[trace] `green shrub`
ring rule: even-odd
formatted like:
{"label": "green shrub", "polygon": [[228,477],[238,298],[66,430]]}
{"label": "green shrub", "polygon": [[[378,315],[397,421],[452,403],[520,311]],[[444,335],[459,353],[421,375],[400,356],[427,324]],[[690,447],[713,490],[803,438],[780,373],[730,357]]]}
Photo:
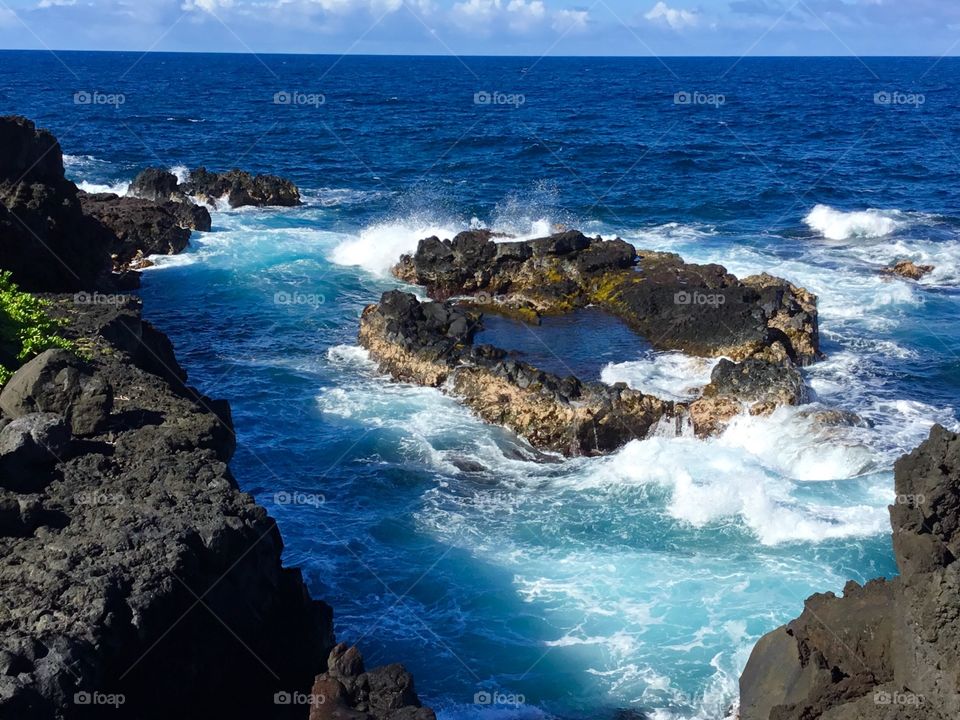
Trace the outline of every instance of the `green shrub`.
{"label": "green shrub", "polygon": [[0,386],[6,383],[17,367],[47,349],[56,348],[75,350],[74,343],[57,334],[64,322],[51,318],[47,312],[49,304],[43,300],[18,289],[10,273],[0,271]]}

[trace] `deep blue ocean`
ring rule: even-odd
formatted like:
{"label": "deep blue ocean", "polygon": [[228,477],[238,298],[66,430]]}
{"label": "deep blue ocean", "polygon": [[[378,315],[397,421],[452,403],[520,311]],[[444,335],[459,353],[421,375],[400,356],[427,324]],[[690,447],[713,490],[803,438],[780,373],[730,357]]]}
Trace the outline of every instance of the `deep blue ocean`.
{"label": "deep blue ocean", "polygon": [[[60,137],[70,178],[88,190],[114,188],[120,192],[143,167],[243,169],[287,175],[303,189],[306,205],[295,209],[216,211],[212,233],[194,233],[189,251],[144,273],[146,316],[171,335],[195,386],[232,403],[240,445],[233,467],[239,482],[278,518],[289,564],[302,566],[313,593],[334,606],[339,639],[359,643],[370,665],[401,660],[416,674],[419,692],[445,718],[720,718],[737,700],[737,678],[757,637],[799,613],[805,596],[896,571],[888,537],[893,461],[923,439],[933,421],[958,426],[960,379],[960,59],[640,59],[331,57],[1,52],[0,109],[29,116]],[[512,433],[484,424],[439,392],[389,382],[378,374],[356,342],[359,313],[395,282],[388,268],[421,237],[486,226],[528,238],[560,225],[724,265],[737,274],[773,272],[819,294],[825,360],[805,371],[820,405],[854,411],[872,422],[873,428],[819,428],[804,409],[783,409],[770,418],[741,417],[718,439],[660,438],[632,443],[608,458],[545,461]],[[530,328],[494,319],[483,332],[548,369],[559,355],[585,375],[682,398],[708,378],[713,363],[651,349],[617,323],[588,313]],[[937,266],[919,283],[881,277],[879,268],[905,257]]]}

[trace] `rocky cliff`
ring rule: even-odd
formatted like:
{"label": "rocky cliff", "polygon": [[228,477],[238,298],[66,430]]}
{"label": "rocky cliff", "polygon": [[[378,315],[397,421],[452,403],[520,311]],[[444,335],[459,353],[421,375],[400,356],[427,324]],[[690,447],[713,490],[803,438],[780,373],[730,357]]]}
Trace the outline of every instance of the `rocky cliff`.
{"label": "rocky cliff", "polygon": [[264,509],[239,490],[228,466],[236,444],[228,405],[192,390],[167,338],[142,318],[138,299],[103,289],[117,287],[110,273],[110,253],[120,240],[102,223],[83,214],[76,187],[65,179],[57,140],[22,118],[0,118],[0,270],[9,269],[23,287],[62,293],[45,295],[47,313],[62,322],[58,330],[71,349],[49,349],[21,365],[0,391],[0,720],[71,720],[78,718],[347,718],[362,720],[431,720],[433,712],[420,706],[411,677],[399,665],[365,671],[356,649],[346,666],[334,664],[347,650],[336,648],[330,607],[310,597],[299,571],[281,566],[282,541],[277,526]]}
{"label": "rocky cliff", "polygon": [[895,464],[896,502],[890,508],[894,551],[901,576],[891,580],[873,580],[862,587],[850,581],[840,598],[830,593],[810,596],[800,617],[763,637],[757,644],[741,678],[740,720],[861,720],[944,720],[960,717],[960,562],[960,436],[936,425],[925,443]]}

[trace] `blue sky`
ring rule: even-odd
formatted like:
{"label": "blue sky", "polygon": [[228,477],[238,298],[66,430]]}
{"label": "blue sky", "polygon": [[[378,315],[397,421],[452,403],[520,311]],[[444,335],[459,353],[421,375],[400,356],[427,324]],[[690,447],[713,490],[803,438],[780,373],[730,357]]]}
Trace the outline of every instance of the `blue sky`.
{"label": "blue sky", "polygon": [[0,48],[21,48],[244,52],[458,54],[591,55],[960,55],[960,2],[956,0],[0,0]]}

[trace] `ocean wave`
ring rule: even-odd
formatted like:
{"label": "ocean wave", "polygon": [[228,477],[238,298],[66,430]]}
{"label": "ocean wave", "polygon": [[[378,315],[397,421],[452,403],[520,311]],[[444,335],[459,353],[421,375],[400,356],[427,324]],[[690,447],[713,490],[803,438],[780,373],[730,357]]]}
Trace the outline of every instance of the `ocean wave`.
{"label": "ocean wave", "polygon": [[102,193],[110,193],[122,196],[126,195],[129,185],[129,181],[119,181],[111,183],[97,183],[84,181],[76,182],[77,187],[81,190],[91,194]]}
{"label": "ocean wave", "polygon": [[608,364],[601,370],[601,380],[608,385],[623,381],[631,388],[663,398],[679,401],[689,401],[697,391],[709,383],[712,371],[720,359],[706,359],[689,356],[679,352],[651,352],[639,360]]}
{"label": "ocean wave", "polygon": [[[347,237],[332,250],[329,257],[330,261],[339,265],[360,267],[374,275],[386,276],[403,254],[415,253],[419,240],[433,236],[448,240],[464,230],[486,228],[485,224],[475,217],[469,222],[439,219],[420,215],[411,215],[403,218],[376,223],[361,230],[358,234]],[[512,239],[529,239],[549,235],[555,225],[548,218],[538,218],[521,228],[516,222],[511,225],[495,225],[489,229],[510,234]]]}
{"label": "ocean wave", "polygon": [[178,183],[184,183],[188,181],[190,174],[189,169],[184,165],[174,165],[167,170],[177,177]]}
{"label": "ocean wave", "polygon": [[[764,546],[789,542],[822,542],[829,539],[870,536],[884,531],[888,523],[885,506],[833,505],[799,500],[793,496],[794,485],[785,475],[777,476],[766,468],[758,455],[769,464],[791,465],[796,475],[851,477],[863,470],[863,462],[837,451],[827,460],[816,457],[818,447],[810,442],[807,452],[784,452],[775,446],[775,440],[790,442],[788,438],[770,437],[766,447],[756,447],[758,433],[756,426],[745,432],[742,426],[717,441],[654,438],[630,443],[607,462],[592,482],[660,484],[672,490],[667,510],[670,516],[698,527],[739,516]],[[869,460],[869,452],[863,447],[863,458]]]}
{"label": "ocean wave", "polygon": [[[676,251],[683,248],[697,245],[717,235],[715,226],[702,224],[688,224],[673,222],[644,228],[627,230],[619,236],[635,245],[639,250]],[[603,234],[604,239],[609,239],[615,236]]]}
{"label": "ocean wave", "polygon": [[99,159],[92,155],[86,154],[78,155],[74,155],[63,153],[63,161],[65,169],[70,170],[104,166],[109,165],[108,161]]}
{"label": "ocean wave", "polygon": [[877,238],[889,235],[906,225],[907,221],[904,213],[898,210],[884,210],[870,209],[863,211],[844,212],[827,205],[817,204],[804,219],[805,224],[828,239],[841,241],[857,238]]}

